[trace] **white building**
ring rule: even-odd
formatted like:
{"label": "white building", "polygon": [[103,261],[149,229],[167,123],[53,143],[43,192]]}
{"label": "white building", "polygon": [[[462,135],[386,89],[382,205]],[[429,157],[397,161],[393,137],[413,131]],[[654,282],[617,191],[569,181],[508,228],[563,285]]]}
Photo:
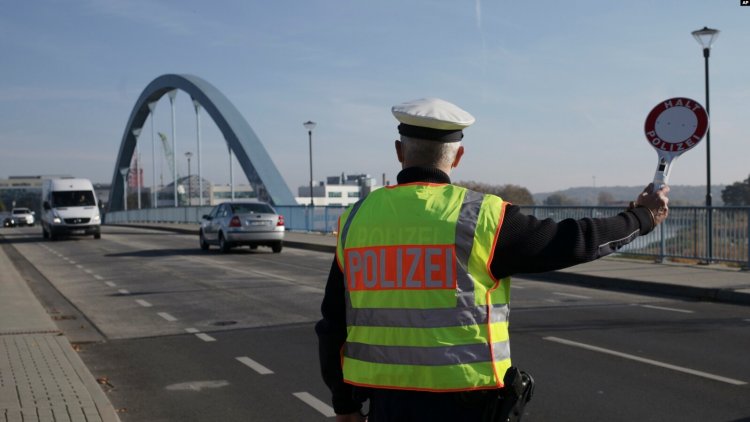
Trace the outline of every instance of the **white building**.
{"label": "white building", "polygon": [[[313,204],[317,206],[323,206],[334,205],[347,206],[353,204],[370,192],[381,187],[375,178],[367,174],[347,175],[342,172],[341,176],[333,176],[327,177],[325,182],[314,182],[313,187]],[[298,196],[296,200],[299,205],[310,205],[310,187],[307,185],[298,187]]]}

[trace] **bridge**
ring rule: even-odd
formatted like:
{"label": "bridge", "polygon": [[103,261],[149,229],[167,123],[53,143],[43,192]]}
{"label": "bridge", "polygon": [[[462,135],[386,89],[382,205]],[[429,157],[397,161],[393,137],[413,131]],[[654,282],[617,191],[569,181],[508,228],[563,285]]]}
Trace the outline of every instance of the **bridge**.
{"label": "bridge", "polygon": [[[165,74],[154,79],[143,91],[136,102],[127,122],[122,138],[112,177],[110,198],[107,211],[112,212],[126,209],[126,204],[123,198],[126,174],[119,170],[129,168],[136,149],[137,138],[146,120],[151,113],[155,104],[165,95],[169,95],[172,102],[178,90],[186,92],[192,99],[197,109],[203,107],[218,127],[227,143],[230,152],[235,154],[236,158],[259,199],[277,205],[296,205],[295,198],[258,137],[236,107],[218,89],[208,82],[194,75]],[[176,170],[174,170],[175,199],[177,181]]]}

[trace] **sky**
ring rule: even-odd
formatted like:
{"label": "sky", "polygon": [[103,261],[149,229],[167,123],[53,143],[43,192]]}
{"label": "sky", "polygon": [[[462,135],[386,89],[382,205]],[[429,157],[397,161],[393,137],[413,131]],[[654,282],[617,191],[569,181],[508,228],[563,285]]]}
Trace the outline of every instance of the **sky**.
{"label": "sky", "polygon": [[[710,56],[711,184],[731,184],[750,175],[750,7],[740,6],[740,0],[612,1],[390,0],[368,1],[318,0],[261,1],[53,0],[22,1],[0,0],[0,176],[65,174],[110,183],[126,123],[141,92],[154,78],[171,73],[196,75],[218,88],[238,109],[260,139],[293,193],[309,183],[310,162],[305,121],[317,122],[312,137],[314,179],[337,175],[366,173],[394,184],[400,168],[393,145],[398,136],[390,106],[416,98],[439,97],[454,103],[476,116],[476,123],[464,131],[465,156],[451,179],[521,185],[535,194],[582,186],[645,186],[653,177],[658,157],[644,135],[644,118],[657,103],[672,97],[689,97],[705,105],[704,58],[690,31],[707,26],[721,30]],[[229,158],[223,137],[204,111],[202,117],[202,176],[215,183],[229,183]],[[188,94],[181,92],[175,102],[178,168],[181,175],[187,175],[186,151],[193,151],[191,174],[197,174],[195,112]],[[706,140],[674,162],[670,184],[706,186]],[[138,143],[146,184],[172,181],[158,138],[153,155],[149,117]],[[163,97],[153,114],[154,130],[172,136],[169,100]],[[235,165],[235,181],[243,180],[239,166]]]}

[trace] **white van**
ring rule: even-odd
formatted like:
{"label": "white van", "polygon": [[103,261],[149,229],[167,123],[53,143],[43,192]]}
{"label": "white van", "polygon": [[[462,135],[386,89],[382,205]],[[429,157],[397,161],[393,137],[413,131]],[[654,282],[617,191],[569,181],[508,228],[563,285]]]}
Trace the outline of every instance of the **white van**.
{"label": "white van", "polygon": [[95,239],[99,239],[101,235],[100,227],[101,221],[99,206],[92,183],[87,179],[61,178],[63,179],[47,179],[43,181],[42,196],[42,211],[41,222],[43,237],[53,240],[65,235],[93,235]]}

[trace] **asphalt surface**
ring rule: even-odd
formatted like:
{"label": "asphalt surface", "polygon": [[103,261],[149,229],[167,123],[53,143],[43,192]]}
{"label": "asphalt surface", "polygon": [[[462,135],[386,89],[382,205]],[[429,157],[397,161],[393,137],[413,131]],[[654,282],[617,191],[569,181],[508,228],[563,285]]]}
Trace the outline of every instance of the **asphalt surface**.
{"label": "asphalt surface", "polygon": [[[45,307],[55,306],[58,317],[58,326],[80,349],[79,355],[103,389],[122,421],[291,420],[331,420],[327,389],[320,379],[314,325],[332,257],[331,253],[286,247],[281,254],[272,254],[269,249],[239,249],[225,256],[214,249],[205,254],[198,249],[197,236],[122,227],[105,227],[101,241],[85,238],[45,243],[36,229],[3,231],[6,241],[20,256],[14,258],[30,285],[48,286],[34,290]],[[526,421],[706,421],[750,421],[750,367],[746,352],[750,347],[750,307],[666,296],[599,289],[516,277],[512,293],[511,331],[514,363],[533,374],[537,382],[536,396],[527,409]],[[733,271],[734,291],[743,290],[744,276]],[[606,271],[598,267],[586,271]]]}

